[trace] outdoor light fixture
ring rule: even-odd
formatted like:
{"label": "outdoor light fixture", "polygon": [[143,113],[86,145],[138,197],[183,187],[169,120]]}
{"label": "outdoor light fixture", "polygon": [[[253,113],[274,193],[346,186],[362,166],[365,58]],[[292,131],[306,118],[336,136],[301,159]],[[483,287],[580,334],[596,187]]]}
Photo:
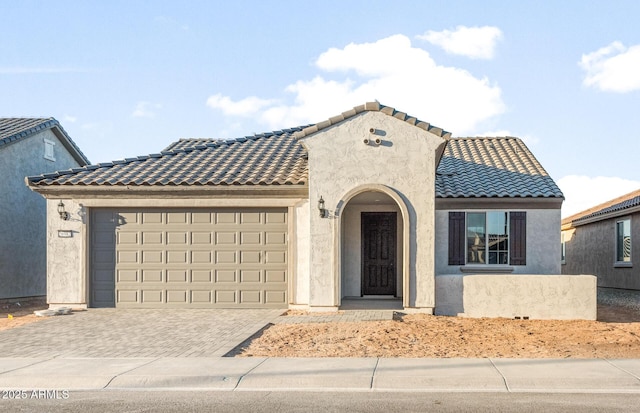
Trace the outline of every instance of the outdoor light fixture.
{"label": "outdoor light fixture", "polygon": [[325,202],[321,196],[318,202],[318,207],[319,213],[321,218],[324,218],[326,214],[325,203]]}
{"label": "outdoor light fixture", "polygon": [[61,199],[57,207],[57,210],[61,219],[64,220],[68,220],[69,218],[69,213],[65,211],[65,206]]}

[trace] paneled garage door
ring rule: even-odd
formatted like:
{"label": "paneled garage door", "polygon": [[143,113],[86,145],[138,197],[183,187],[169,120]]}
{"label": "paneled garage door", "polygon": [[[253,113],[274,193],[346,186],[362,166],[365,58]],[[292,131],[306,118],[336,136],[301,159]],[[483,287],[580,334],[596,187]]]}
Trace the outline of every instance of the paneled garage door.
{"label": "paneled garage door", "polygon": [[286,209],[148,209],[144,210],[124,209],[95,209],[91,216],[91,307],[145,308],[170,307],[181,308],[203,308],[208,307],[231,308],[285,308],[287,304],[288,254],[288,219]]}

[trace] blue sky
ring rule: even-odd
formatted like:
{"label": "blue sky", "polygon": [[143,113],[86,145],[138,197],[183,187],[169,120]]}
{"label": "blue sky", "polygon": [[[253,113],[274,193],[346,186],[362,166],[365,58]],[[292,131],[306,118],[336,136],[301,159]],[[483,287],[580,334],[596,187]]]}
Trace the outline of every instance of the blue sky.
{"label": "blue sky", "polygon": [[321,121],[366,101],[377,100],[450,131],[455,136],[521,136],[566,195],[563,217],[640,187],[640,169],[635,165],[640,146],[640,31],[637,27],[640,5],[637,1],[342,1],[19,1],[0,0],[0,117],[55,116],[93,163],[159,152],[171,142],[184,137],[232,138]]}

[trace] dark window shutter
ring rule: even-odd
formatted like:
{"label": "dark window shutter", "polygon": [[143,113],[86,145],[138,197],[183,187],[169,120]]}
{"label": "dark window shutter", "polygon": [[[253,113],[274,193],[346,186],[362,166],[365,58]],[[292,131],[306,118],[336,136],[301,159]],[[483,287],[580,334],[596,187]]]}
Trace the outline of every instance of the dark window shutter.
{"label": "dark window shutter", "polygon": [[465,212],[449,212],[449,228],[448,251],[448,265],[465,265]]}
{"label": "dark window shutter", "polygon": [[526,212],[510,212],[510,265],[526,265]]}

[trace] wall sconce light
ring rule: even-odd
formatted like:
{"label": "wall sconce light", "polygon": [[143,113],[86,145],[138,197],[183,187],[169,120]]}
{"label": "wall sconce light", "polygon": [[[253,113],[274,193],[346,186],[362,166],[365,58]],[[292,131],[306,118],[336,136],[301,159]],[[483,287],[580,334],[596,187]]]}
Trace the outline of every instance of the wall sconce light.
{"label": "wall sconce light", "polygon": [[326,215],[325,202],[321,196],[318,202],[318,207],[319,213],[321,218],[324,218]]}
{"label": "wall sconce light", "polygon": [[61,199],[57,207],[58,214],[59,212],[60,219],[64,220],[68,220],[69,218],[69,213],[65,210],[65,206]]}

